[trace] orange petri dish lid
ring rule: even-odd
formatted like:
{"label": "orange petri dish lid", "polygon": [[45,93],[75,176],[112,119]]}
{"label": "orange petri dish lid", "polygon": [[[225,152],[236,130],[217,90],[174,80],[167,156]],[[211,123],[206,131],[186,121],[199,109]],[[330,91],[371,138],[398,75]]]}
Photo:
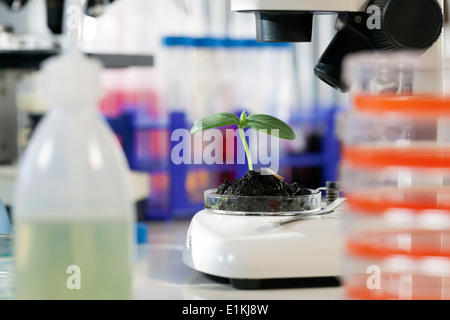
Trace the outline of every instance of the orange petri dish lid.
{"label": "orange petri dish lid", "polygon": [[[442,258],[450,263],[450,251],[449,247],[450,239],[450,230],[437,230],[413,229],[409,230],[405,229],[399,229],[397,230],[367,231],[347,237],[345,243],[346,254],[355,257],[370,259],[382,259],[396,257],[400,257],[417,260],[432,258]],[[398,239],[408,240],[407,245]]]}
{"label": "orange petri dish lid", "polygon": [[[348,276],[344,282],[344,294],[347,299],[362,300],[448,300],[450,296],[448,281],[443,276],[437,275],[420,274],[420,275],[408,273],[404,274],[400,273],[379,274],[380,285],[381,284],[380,288],[372,288],[367,285],[372,273],[365,274],[353,274]],[[405,274],[412,280],[413,276],[415,280],[414,285],[405,283]]]}
{"label": "orange petri dish lid", "polygon": [[450,97],[444,96],[430,96],[426,95],[408,96],[399,96],[386,94],[374,95],[365,95],[362,94],[353,96],[353,105],[356,110],[374,113],[390,113],[394,112],[412,116],[435,116],[450,116]]}
{"label": "orange petri dish lid", "polygon": [[352,165],[371,167],[404,166],[412,167],[435,168],[450,168],[450,146],[437,146],[433,147],[417,146],[400,147],[388,146],[369,146],[363,145],[361,146],[344,146],[342,150],[342,161]]}
{"label": "orange petri dish lid", "polygon": [[396,195],[394,198],[392,193],[385,195],[382,192],[378,193],[375,191],[351,191],[346,194],[346,203],[350,209],[360,214],[375,215],[381,215],[392,209],[407,209],[410,213],[419,214],[439,213],[440,214],[450,215],[450,195],[445,192],[416,190],[404,192],[398,190]]}

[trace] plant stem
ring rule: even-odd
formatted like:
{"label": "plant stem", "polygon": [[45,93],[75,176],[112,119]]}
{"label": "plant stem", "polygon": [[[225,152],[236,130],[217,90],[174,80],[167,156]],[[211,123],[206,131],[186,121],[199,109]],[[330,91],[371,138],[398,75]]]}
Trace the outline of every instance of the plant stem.
{"label": "plant stem", "polygon": [[241,140],[243,144],[244,148],[246,152],[247,159],[248,165],[250,171],[253,171],[253,165],[251,155],[245,136],[244,132],[243,127],[239,127],[239,131]]}

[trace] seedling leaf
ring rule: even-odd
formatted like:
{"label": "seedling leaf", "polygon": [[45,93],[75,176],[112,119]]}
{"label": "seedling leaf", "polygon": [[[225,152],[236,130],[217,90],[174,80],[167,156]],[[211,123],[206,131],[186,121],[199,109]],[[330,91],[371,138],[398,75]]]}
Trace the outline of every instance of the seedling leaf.
{"label": "seedling leaf", "polygon": [[208,116],[201,120],[195,122],[191,130],[191,134],[194,135],[196,132],[213,128],[230,125],[239,125],[240,119],[236,115],[229,113],[218,113]]}
{"label": "seedling leaf", "polygon": [[262,131],[268,134],[276,136],[280,138],[290,140],[294,140],[296,137],[295,133],[291,127],[287,124],[281,120],[269,115],[259,114],[253,114],[247,117],[247,121],[246,125],[251,128],[257,130]]}

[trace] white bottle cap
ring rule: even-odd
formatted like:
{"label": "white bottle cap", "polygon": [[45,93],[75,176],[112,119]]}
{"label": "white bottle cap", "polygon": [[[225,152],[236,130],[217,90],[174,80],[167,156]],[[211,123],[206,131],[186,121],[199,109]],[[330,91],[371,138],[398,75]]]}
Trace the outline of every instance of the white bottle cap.
{"label": "white bottle cap", "polygon": [[67,103],[71,104],[76,101],[97,102],[101,97],[100,74],[102,67],[101,62],[96,59],[90,58],[78,51],[68,51],[58,56],[50,58],[42,64],[43,80],[43,92],[46,98],[52,103]]}

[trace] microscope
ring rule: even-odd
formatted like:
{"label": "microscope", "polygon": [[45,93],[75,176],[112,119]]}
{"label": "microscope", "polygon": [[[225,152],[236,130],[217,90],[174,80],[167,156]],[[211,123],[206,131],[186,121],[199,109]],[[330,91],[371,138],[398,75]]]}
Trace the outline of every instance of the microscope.
{"label": "microscope", "polygon": [[[66,21],[68,7],[72,4],[71,0],[0,0],[0,164],[11,164],[17,161],[26,143],[26,130],[22,134],[19,123],[28,122],[31,130],[43,115],[44,111],[42,106],[45,102],[33,92],[39,84],[38,71],[42,62],[51,56],[59,54],[64,47],[67,33]],[[105,68],[122,68],[130,66],[153,66],[153,56],[135,55],[100,54],[85,52],[89,55],[101,60]],[[83,15],[95,18],[101,16],[115,0],[78,0],[82,7]],[[33,105],[32,111],[25,115],[17,111],[23,105],[29,106]],[[23,88],[26,94],[18,94]]]}
{"label": "microscope", "polygon": [[342,62],[346,55],[362,51],[375,50],[389,51],[410,50],[420,54],[432,49],[442,56],[442,39],[441,35],[444,23],[444,0],[293,0],[232,0],[232,11],[255,13],[256,19],[257,40],[263,42],[312,42],[313,18],[315,14],[338,14],[335,26],[336,34],[314,68],[314,72],[317,77],[334,88],[347,93],[348,89],[341,79],[341,68]]}

